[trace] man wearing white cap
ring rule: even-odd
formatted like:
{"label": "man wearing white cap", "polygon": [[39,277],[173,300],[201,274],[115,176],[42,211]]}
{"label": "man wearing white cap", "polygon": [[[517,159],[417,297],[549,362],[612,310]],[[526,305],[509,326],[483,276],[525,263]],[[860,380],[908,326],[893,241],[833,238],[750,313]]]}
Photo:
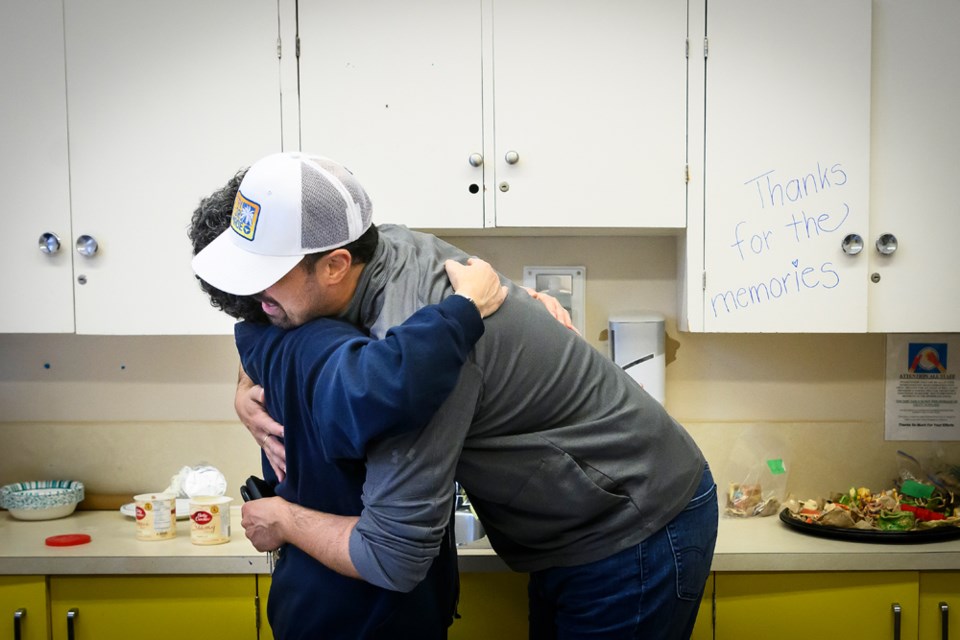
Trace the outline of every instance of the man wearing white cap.
{"label": "man wearing white cap", "polygon": [[[701,452],[683,428],[623,371],[558,322],[519,288],[509,283],[510,293],[462,369],[454,391],[423,431],[384,439],[368,450],[362,515],[349,521],[319,512],[304,513],[276,499],[249,512],[263,524],[263,536],[252,541],[261,550],[292,543],[331,568],[389,589],[407,590],[422,578],[423,558],[436,554],[453,499],[454,477],[465,488],[495,550],[513,570],[530,572],[530,637],[680,638],[689,636],[711,562],[717,527],[716,488]],[[213,287],[236,295],[254,295],[273,324],[294,327],[320,316],[336,316],[367,329],[376,338],[426,304],[441,301],[450,291],[443,267],[445,259],[465,260],[466,254],[434,237],[394,226],[372,226],[369,200],[353,176],[331,161],[295,154],[276,154],[253,164],[241,184],[234,227],[194,258],[194,271]],[[258,437],[266,436],[252,406],[254,394],[238,391],[240,417]]]}
{"label": "man wearing white cap", "polygon": [[[371,339],[354,326],[336,319],[318,318],[290,331],[269,325],[258,303],[251,298],[227,294],[201,283],[214,305],[241,321],[234,330],[243,369],[254,380],[269,379],[270,395],[264,398],[265,408],[284,422],[283,443],[287,474],[281,483],[264,456],[262,473],[275,494],[295,505],[345,516],[359,516],[362,511],[361,493],[366,472],[364,457],[369,443],[377,438],[423,428],[455,386],[460,368],[485,327],[481,319],[497,311],[507,293],[493,268],[476,259],[468,267],[449,260],[445,265],[456,293],[438,304],[425,306],[381,340]],[[286,545],[272,577],[266,613],[276,640],[357,640],[378,638],[428,640],[445,640],[456,611],[458,588],[456,551],[451,531],[444,539],[437,558],[424,560],[429,567],[425,579],[408,592],[390,590],[334,572],[293,545]],[[192,217],[190,235],[195,253],[206,247],[230,225],[234,204],[244,202],[237,194],[242,171],[219,190],[202,200]],[[254,537],[258,531],[244,520],[247,536]]]}

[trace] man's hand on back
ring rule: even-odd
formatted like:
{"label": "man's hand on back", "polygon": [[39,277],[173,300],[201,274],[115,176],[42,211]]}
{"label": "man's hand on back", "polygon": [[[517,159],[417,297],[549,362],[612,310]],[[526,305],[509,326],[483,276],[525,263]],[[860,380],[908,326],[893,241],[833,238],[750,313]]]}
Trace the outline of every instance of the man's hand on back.
{"label": "man's hand on back", "polygon": [[476,305],[482,317],[486,318],[498,310],[506,298],[507,292],[507,287],[501,284],[498,275],[488,263],[478,258],[472,257],[467,260],[467,266],[452,260],[446,260],[445,265],[446,271],[455,292],[471,298]]}

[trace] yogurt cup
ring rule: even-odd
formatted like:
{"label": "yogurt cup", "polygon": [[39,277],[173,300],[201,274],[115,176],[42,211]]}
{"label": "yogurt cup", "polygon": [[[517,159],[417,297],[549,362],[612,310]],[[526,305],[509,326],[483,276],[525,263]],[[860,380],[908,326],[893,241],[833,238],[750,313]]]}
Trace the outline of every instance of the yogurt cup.
{"label": "yogurt cup", "polygon": [[190,527],[191,543],[199,545],[214,545],[229,542],[231,534],[230,515],[230,505],[233,498],[222,496],[198,496],[190,498]]}
{"label": "yogurt cup", "polygon": [[149,541],[172,539],[176,534],[176,495],[171,493],[152,493],[134,496],[135,510],[136,536],[138,540]]}

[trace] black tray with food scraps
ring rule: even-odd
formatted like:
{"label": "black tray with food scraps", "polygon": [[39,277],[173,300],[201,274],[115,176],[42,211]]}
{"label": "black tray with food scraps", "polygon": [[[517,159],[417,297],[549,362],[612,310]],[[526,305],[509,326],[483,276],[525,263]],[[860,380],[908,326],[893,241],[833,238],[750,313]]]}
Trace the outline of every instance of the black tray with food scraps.
{"label": "black tray with food scraps", "polygon": [[912,544],[936,542],[960,538],[960,527],[951,525],[943,525],[925,529],[906,531],[891,531],[866,529],[844,528],[805,522],[793,516],[788,509],[783,509],[779,516],[781,521],[789,527],[797,531],[814,536],[849,541],[888,544]]}

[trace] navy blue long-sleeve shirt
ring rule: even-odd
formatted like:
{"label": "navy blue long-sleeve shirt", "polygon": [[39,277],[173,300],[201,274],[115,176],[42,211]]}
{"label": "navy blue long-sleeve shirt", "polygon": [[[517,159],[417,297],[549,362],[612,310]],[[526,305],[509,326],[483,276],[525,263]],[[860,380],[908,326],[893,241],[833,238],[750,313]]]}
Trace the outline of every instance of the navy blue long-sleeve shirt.
{"label": "navy blue long-sleeve shirt", "polygon": [[[360,515],[363,506],[361,493],[366,474],[363,458],[367,447],[373,440],[424,427],[457,383],[460,369],[485,328],[474,305],[462,296],[451,296],[441,303],[422,309],[377,342],[354,326],[338,320],[320,319],[288,332],[272,326],[238,323],[234,333],[244,369],[253,381],[264,386],[267,412],[285,426],[287,476],[275,489],[282,498],[305,507],[339,515]],[[456,588],[456,556],[452,546],[431,565],[425,580],[408,593],[392,591],[335,573],[298,549],[287,545],[273,575],[268,614],[276,638],[364,638],[417,624],[426,635],[447,625]],[[265,476],[270,465],[264,460]]]}

